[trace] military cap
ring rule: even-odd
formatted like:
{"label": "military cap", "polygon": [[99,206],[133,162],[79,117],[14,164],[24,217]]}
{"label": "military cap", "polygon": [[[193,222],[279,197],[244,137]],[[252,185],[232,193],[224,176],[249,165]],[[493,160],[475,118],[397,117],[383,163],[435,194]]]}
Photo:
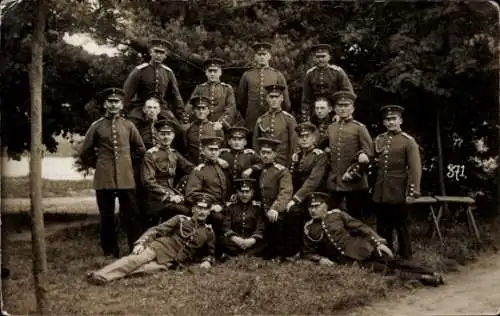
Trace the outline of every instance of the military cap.
{"label": "military cap", "polygon": [[250,131],[246,128],[242,126],[236,126],[229,128],[227,132],[228,134],[228,138],[246,138],[249,132]]}
{"label": "military cap", "polygon": [[272,150],[276,150],[276,149],[281,142],[281,141],[275,138],[270,138],[262,137],[257,139],[258,141],[259,147],[262,148],[266,147],[267,148],[271,148]]}
{"label": "military cap", "polygon": [[108,88],[103,90],[98,94],[98,98],[102,101],[107,100],[122,100],[124,96],[124,92],[122,89],[118,88]]}
{"label": "military cap", "polygon": [[205,60],[203,64],[204,68],[207,69],[213,67],[221,68],[224,64],[224,60],[223,60],[219,58],[210,58],[206,60]]}
{"label": "military cap", "polygon": [[173,46],[171,42],[166,40],[155,38],[157,39],[152,39],[149,44],[150,49],[151,48],[155,47],[162,48],[166,50],[172,50]]}
{"label": "military cap", "polygon": [[314,133],[317,129],[315,125],[310,122],[305,122],[298,124],[295,128],[296,133],[297,131],[297,135],[301,136],[307,134]]}
{"label": "military cap", "polygon": [[200,143],[201,141],[202,146],[215,146],[219,147],[222,145],[223,139],[223,138],[216,136],[205,136],[200,138]]}
{"label": "military cap", "polygon": [[276,92],[283,93],[286,88],[284,85],[280,84],[275,84],[271,85],[265,86],[265,88],[268,94],[269,93]]}
{"label": "military cap", "polygon": [[215,203],[216,199],[214,196],[208,193],[203,192],[199,192],[194,194],[192,199],[194,203],[194,205],[205,208],[209,208]]}
{"label": "military cap", "polygon": [[253,49],[258,53],[264,52],[268,52],[271,49],[272,45],[271,43],[265,42],[258,42],[260,43],[256,43],[253,45]]}
{"label": "military cap", "polygon": [[327,193],[321,192],[311,192],[307,197],[307,204],[311,206],[315,206],[319,205],[323,203],[327,203],[329,196]]}
{"label": "military cap", "polygon": [[179,130],[179,126],[178,125],[175,121],[168,119],[166,120],[161,120],[154,123],[154,128],[158,131],[172,131],[175,133]]}
{"label": "military cap", "polygon": [[330,53],[332,49],[332,47],[328,44],[316,44],[318,45],[313,45],[311,48],[311,53],[319,54],[323,54]]}
{"label": "military cap", "polygon": [[204,97],[196,96],[191,99],[190,98],[190,103],[195,107],[208,107],[210,101],[211,100],[206,97]]}
{"label": "military cap", "polygon": [[238,190],[243,191],[248,191],[254,188],[254,186],[256,181],[255,179],[247,178],[241,178],[239,179],[235,179],[234,182]]}
{"label": "military cap", "polygon": [[404,109],[402,106],[396,105],[387,105],[382,107],[381,106],[380,110],[382,117],[385,118],[389,116],[397,115],[402,116],[403,111],[404,113]]}
{"label": "military cap", "polygon": [[347,104],[354,103],[357,97],[356,94],[353,93],[349,91],[338,91],[332,95],[332,98],[333,104],[344,104],[349,103]]}

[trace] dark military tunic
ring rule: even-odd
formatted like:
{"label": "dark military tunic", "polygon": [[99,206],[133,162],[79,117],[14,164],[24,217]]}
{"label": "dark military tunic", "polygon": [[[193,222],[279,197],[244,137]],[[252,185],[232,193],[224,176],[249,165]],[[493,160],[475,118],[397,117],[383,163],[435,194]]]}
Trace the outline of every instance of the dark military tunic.
{"label": "dark military tunic", "polygon": [[259,116],[265,113],[269,108],[266,98],[267,94],[265,87],[269,85],[281,84],[285,86],[283,108],[284,110],[289,111],[291,106],[286,80],[281,72],[271,67],[266,67],[262,68],[256,68],[246,71],[241,77],[237,93],[237,99],[240,112],[243,114],[247,124],[246,126],[248,130],[252,131]]}
{"label": "dark military tunic", "polygon": [[259,177],[259,185],[263,208],[267,212],[270,208],[282,213],[285,212],[287,203],[292,197],[293,192],[292,177],[288,169],[282,165],[277,163],[271,164],[273,165],[264,166]]}
{"label": "dark military tunic", "polygon": [[205,261],[214,262],[215,248],[215,235],[210,225],[203,223],[199,223],[188,217],[182,215],[178,215],[159,225],[150,228],[138,239],[136,243],[142,243],[146,246],[151,248],[156,254],[156,260],[158,264],[175,263],[184,263],[187,261],[197,261],[201,257]]}
{"label": "dark military tunic", "polygon": [[294,158],[297,160],[292,163],[291,171],[293,180],[293,184],[295,191],[293,198],[297,203],[301,203],[311,192],[320,191],[324,180],[328,162],[326,153],[320,149],[316,148],[313,148],[305,154],[301,151],[294,154]]}
{"label": "dark military tunic", "polygon": [[318,132],[318,136],[317,147],[320,149],[324,150],[328,148],[329,146],[328,131],[328,127],[332,122],[334,115],[332,111],[328,116],[323,119],[320,119],[314,115],[311,118],[311,123],[313,123],[317,128]]}
{"label": "dark military tunic", "polygon": [[218,204],[222,204],[228,201],[230,189],[230,182],[227,175],[222,168],[218,164],[211,162],[203,163],[195,167],[189,176],[186,186],[186,191],[185,195],[187,202],[194,203],[193,197],[197,193],[204,192],[213,195],[216,199]]}
{"label": "dark military tunic", "polygon": [[[146,149],[150,149],[157,144],[154,126],[154,122],[146,119],[144,112],[140,111],[136,111],[127,116],[128,119],[134,123],[140,134],[142,138],[145,145]],[[179,123],[171,111],[162,111],[158,116],[158,120],[166,120],[168,119],[173,120]]]}
{"label": "dark military tunic", "polygon": [[160,98],[161,100],[166,101],[172,111],[177,114],[183,111],[184,107],[184,103],[180,94],[177,81],[173,72],[170,68],[163,64],[156,66],[149,63],[144,63],[134,68],[124,83],[125,96],[123,101],[125,110],[129,111],[135,107],[142,107],[147,99],[154,97]]}
{"label": "dark military tunic", "polygon": [[242,172],[251,167],[255,164],[259,163],[260,159],[253,149],[245,149],[241,151],[237,151],[227,148],[223,148],[219,157],[229,163],[228,171],[231,180],[241,178]]}
{"label": "dark military tunic", "polygon": [[315,95],[319,95],[327,93],[331,95],[336,92],[341,90],[353,92],[353,87],[346,73],[341,67],[334,65],[329,65],[325,67],[321,67],[315,66],[309,69],[306,73],[303,85],[302,98],[302,105],[301,114],[306,121],[313,111],[312,106],[314,99],[313,99]]}
{"label": "dark military tunic", "polygon": [[370,159],[373,155],[373,143],[370,135],[365,125],[353,119],[331,123],[328,128],[329,145],[330,151],[330,169],[327,181],[327,187],[329,191],[351,191],[367,189],[368,185],[366,174],[363,174],[361,181],[350,183],[342,182],[342,177],[349,167],[361,152],[365,153]]}
{"label": "dark military tunic", "polygon": [[274,112],[268,111],[257,119],[253,134],[253,145],[255,150],[258,150],[258,138],[263,137],[275,138],[281,141],[276,150],[278,154],[276,161],[284,166],[289,167],[291,163],[291,156],[297,147],[298,137],[295,130],[297,124],[295,118],[290,114],[284,111]]}
{"label": "dark military tunic", "polygon": [[368,226],[344,212],[339,210],[333,210],[328,212],[325,218],[320,220],[312,220],[306,223],[304,227],[304,232],[305,236],[304,241],[303,255],[307,258],[317,262],[321,256],[336,260],[340,257],[348,257],[348,258],[361,261],[369,259],[379,243],[385,243],[384,239],[377,235],[375,231]]}
{"label": "dark military tunic", "polygon": [[391,133],[393,132],[387,132],[377,136],[374,142],[376,153],[377,178],[374,186],[373,199],[376,203],[398,204],[405,203],[406,196],[413,197],[417,197],[420,192],[420,186],[422,169],[420,153],[418,145],[413,137],[403,132]]}
{"label": "dark military tunic", "polygon": [[195,164],[200,164],[203,160],[200,155],[201,155],[201,137],[216,136],[224,138],[224,134],[223,130],[216,130],[214,127],[214,123],[210,121],[203,121],[196,120],[191,124],[186,133],[185,137],[187,152],[186,156],[189,160]]}
{"label": "dark military tunic", "polygon": [[146,153],[142,167],[143,183],[146,190],[147,203],[147,207],[150,212],[156,212],[164,208],[165,204],[161,200],[168,200],[169,197],[180,193],[176,191],[174,181],[177,172],[179,168],[186,173],[190,173],[195,166],[174,149],[170,148],[163,148],[153,147]]}
{"label": "dark military tunic", "polygon": [[84,142],[80,151],[80,155],[83,165],[95,166],[94,187],[96,190],[107,189],[133,189],[136,187],[132,165],[132,159],[141,160],[145,152],[144,144],[138,131],[132,122],[120,116],[114,117],[104,117],[94,122],[89,128],[85,136]]}
{"label": "dark military tunic", "polygon": [[[222,123],[227,128],[232,126],[237,118],[237,111],[234,91],[230,85],[222,82],[205,82],[195,87],[190,99],[197,97],[207,97],[210,101],[209,106],[210,112],[208,119],[213,122],[218,121]],[[190,103],[187,106],[186,112],[190,113],[192,107]]]}

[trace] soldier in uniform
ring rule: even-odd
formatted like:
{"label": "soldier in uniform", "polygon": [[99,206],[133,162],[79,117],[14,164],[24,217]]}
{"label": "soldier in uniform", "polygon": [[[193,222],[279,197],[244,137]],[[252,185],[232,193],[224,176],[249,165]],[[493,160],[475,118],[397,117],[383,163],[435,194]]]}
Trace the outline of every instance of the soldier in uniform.
{"label": "soldier in uniform", "polygon": [[395,105],[389,105],[381,108],[383,123],[387,131],[377,136],[374,141],[375,145],[377,176],[373,191],[373,200],[376,204],[377,226],[377,232],[388,241],[389,247],[393,247],[392,233],[395,229],[398,235],[399,253],[400,257],[407,259],[411,258],[412,252],[408,225],[409,205],[405,204],[408,199],[414,199],[420,195],[420,185],[422,168],[419,147],[414,138],[401,130],[403,107]]}
{"label": "soldier in uniform", "polygon": [[234,202],[230,202],[223,212],[223,224],[222,229],[223,237],[222,241],[225,253],[234,256],[242,254],[246,254],[252,256],[261,256],[265,247],[264,237],[267,221],[260,202],[253,200],[255,190],[254,185],[256,181],[253,179],[235,179],[233,183],[237,189],[237,200]]}
{"label": "soldier in uniform", "polygon": [[366,202],[368,189],[367,175],[364,171],[360,177],[353,177],[351,165],[356,164],[361,164],[363,169],[367,169],[371,157],[373,157],[373,143],[370,135],[365,125],[353,119],[354,105],[355,95],[348,91],[339,91],[332,97],[335,103],[334,109],[339,118],[339,120],[329,125],[328,129],[330,165],[327,181],[327,189],[331,194],[333,207],[339,208],[344,198],[346,203],[347,210],[351,216],[358,218],[362,217],[363,204]]}
{"label": "soldier in uniform", "polygon": [[184,197],[180,192],[175,189],[174,181],[179,169],[188,175],[195,166],[171,146],[173,140],[177,132],[179,132],[179,127],[177,123],[171,120],[157,121],[154,126],[157,134],[158,144],[147,151],[142,166],[143,183],[146,191],[145,207],[144,211],[149,219],[152,219],[149,225],[157,223],[159,218],[163,221],[177,214],[190,215],[190,210],[181,204],[184,202]]}
{"label": "soldier in uniform", "polygon": [[253,135],[253,140],[254,148],[258,150],[258,144],[257,139],[261,137],[275,138],[280,140],[280,145],[277,150],[278,154],[277,162],[287,167],[289,167],[291,163],[291,157],[297,146],[297,135],[295,131],[296,121],[292,115],[282,109],[284,94],[286,87],[282,85],[272,85],[266,86],[267,94],[267,98],[269,106],[269,110],[258,118],[255,125]]}
{"label": "soldier in uniform", "polygon": [[224,137],[224,133],[222,129],[213,122],[208,119],[210,112],[209,106],[210,100],[205,97],[192,97],[191,102],[194,108],[194,120],[186,131],[185,140],[187,151],[187,158],[196,165],[204,161],[200,150],[201,146],[200,139],[206,136],[213,136]]}
{"label": "soldier in uniform", "polygon": [[344,212],[339,209],[328,210],[327,200],[329,195],[319,192],[313,192],[308,198],[309,212],[312,219],[304,225],[304,243],[302,254],[304,258],[325,266],[333,266],[337,262],[343,264],[358,262],[363,266],[379,272],[397,273],[402,279],[419,280],[424,284],[437,286],[444,283],[441,275],[428,268],[421,266],[407,260],[394,259],[392,251],[387,246],[386,240],[381,237],[367,225]]}
{"label": "soldier in uniform", "polygon": [[[209,101],[209,114],[208,119],[218,125],[218,129],[227,128],[231,127],[240,116],[236,107],[235,95],[232,86],[219,80],[222,74],[223,60],[216,58],[212,58],[205,61],[204,65],[207,77],[207,81],[195,87],[190,99],[197,97],[206,97]],[[186,112],[188,116],[191,112],[192,105],[189,102],[186,107]]]}
{"label": "soldier in uniform", "polygon": [[240,112],[243,114],[246,121],[246,126],[249,131],[253,131],[258,117],[265,113],[269,108],[266,98],[266,94],[265,87],[272,85],[281,85],[285,87],[283,93],[283,109],[290,112],[291,106],[287,84],[284,75],[279,71],[269,66],[271,55],[270,50],[272,45],[268,43],[258,43],[253,46],[256,53],[255,57],[256,67],[247,71],[242,75],[237,92],[237,100]]}
{"label": "soldier in uniform", "polygon": [[348,91],[353,92],[353,87],[347,75],[343,69],[337,65],[329,64],[331,57],[330,53],[331,49],[331,46],[327,44],[321,44],[311,47],[311,53],[315,56],[316,65],[308,70],[307,70],[303,84],[301,114],[301,119],[305,121],[309,120],[311,113],[311,105],[314,100],[314,96],[327,93],[332,94],[338,91]]}
{"label": "soldier in uniform", "polygon": [[[172,70],[163,63],[168,53],[172,48],[172,44],[167,41],[159,39],[155,39],[150,42],[150,47],[149,52],[151,56],[150,62],[139,65],[130,73],[124,84],[125,97],[124,98],[124,107],[128,115],[137,116],[136,111],[140,113],[145,101],[151,97],[155,97],[160,100],[163,107],[162,111],[170,110],[174,112],[177,118],[181,119],[184,108],[184,103],[180,94],[176,77]],[[168,117],[166,113],[162,116]]]}
{"label": "soldier in uniform", "polygon": [[145,153],[145,147],[140,135],[134,124],[120,115],[123,106],[122,99],[124,94],[121,89],[111,88],[101,92],[98,98],[104,103],[106,114],[90,126],[85,136],[79,155],[83,165],[95,167],[94,186],[100,215],[101,231],[101,246],[106,256],[114,255],[119,258],[119,252],[114,211],[115,211],[115,197],[119,198],[121,223],[125,226],[130,248],[140,233],[138,209],[135,194],[136,187],[133,168],[133,159],[139,161]]}
{"label": "soldier in uniform", "polygon": [[91,284],[103,285],[115,280],[139,273],[151,273],[166,270],[170,268],[202,259],[201,268],[209,269],[215,260],[215,235],[210,225],[206,224],[206,220],[210,213],[210,209],[214,199],[209,194],[201,193],[196,196],[192,211],[192,217],[177,215],[167,221],[151,228],[138,238],[130,255],[121,258],[97,271],[92,272],[87,275],[87,279]]}
{"label": "soldier in uniform", "polygon": [[327,96],[319,96],[315,98],[314,107],[314,113],[311,118],[311,122],[317,127],[318,131],[318,136],[317,147],[323,150],[327,150],[329,147],[328,132],[328,127],[334,120],[334,114],[333,107],[330,100]]}
{"label": "soldier in uniform", "polygon": [[286,207],[288,202],[292,197],[293,192],[292,177],[288,169],[284,166],[276,162],[277,155],[277,151],[280,141],[272,138],[259,138],[259,153],[262,165],[262,169],[258,178],[258,183],[260,191],[260,195],[263,209],[270,223],[268,227],[268,247],[266,257],[274,258],[281,262],[287,257],[294,255],[295,251],[288,246],[289,227],[288,218],[286,212]]}
{"label": "soldier in uniform", "polygon": [[260,162],[260,159],[254,150],[249,148],[245,148],[247,143],[247,136],[249,131],[245,127],[239,126],[231,127],[227,132],[227,141],[230,148],[222,148],[220,158],[227,162],[227,168],[225,168],[229,173],[231,180],[233,180],[241,177],[243,171]]}

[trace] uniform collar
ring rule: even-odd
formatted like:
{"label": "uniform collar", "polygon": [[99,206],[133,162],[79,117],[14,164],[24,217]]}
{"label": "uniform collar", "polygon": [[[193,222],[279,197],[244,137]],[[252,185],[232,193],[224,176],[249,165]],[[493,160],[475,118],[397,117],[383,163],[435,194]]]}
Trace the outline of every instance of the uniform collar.
{"label": "uniform collar", "polygon": [[349,122],[353,120],[353,116],[350,117],[345,119],[339,119],[339,122],[345,122],[345,123]]}
{"label": "uniform collar", "polygon": [[402,133],[402,130],[401,129],[397,131],[387,131],[387,134],[390,135],[397,135]]}
{"label": "uniform collar", "polygon": [[105,112],[104,117],[107,119],[111,120],[120,118],[121,116],[120,114],[114,115],[107,113],[106,114]]}
{"label": "uniform collar", "polygon": [[215,80],[217,81],[207,81],[208,84],[218,84],[222,81],[219,80]]}
{"label": "uniform collar", "polygon": [[270,108],[268,111],[269,116],[270,115],[277,114],[283,111],[283,109],[278,110],[276,111],[272,111]]}

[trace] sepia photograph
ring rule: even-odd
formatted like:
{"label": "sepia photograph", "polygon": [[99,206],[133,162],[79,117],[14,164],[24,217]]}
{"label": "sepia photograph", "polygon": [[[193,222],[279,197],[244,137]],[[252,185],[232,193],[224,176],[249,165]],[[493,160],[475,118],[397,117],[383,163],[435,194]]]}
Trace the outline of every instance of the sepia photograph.
{"label": "sepia photograph", "polygon": [[495,1],[379,1],[151,0],[3,0],[0,4],[1,253],[0,315],[436,315],[500,315],[500,246],[499,169],[500,7]]}

